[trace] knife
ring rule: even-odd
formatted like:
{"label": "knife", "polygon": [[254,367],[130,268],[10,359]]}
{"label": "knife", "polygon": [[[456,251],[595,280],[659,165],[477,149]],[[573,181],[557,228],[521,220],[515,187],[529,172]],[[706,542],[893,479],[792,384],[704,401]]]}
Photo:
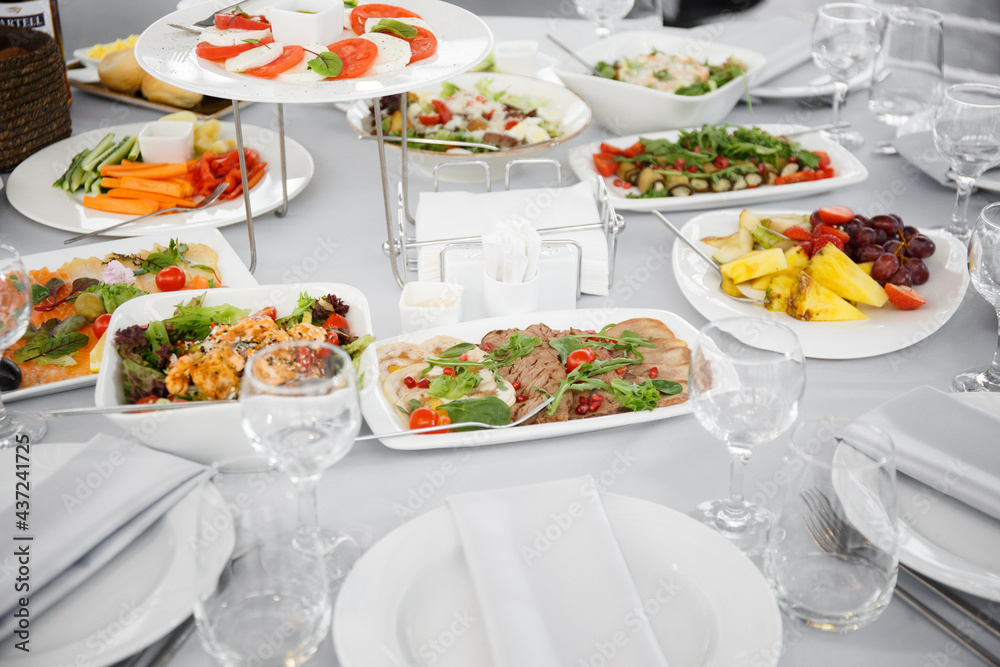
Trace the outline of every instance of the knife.
{"label": "knife", "polygon": [[234,9],[245,3],[240,3],[238,2],[215,11],[206,18],[194,23],[193,26],[204,28],[214,26],[215,22],[215,16],[218,14],[229,12]]}

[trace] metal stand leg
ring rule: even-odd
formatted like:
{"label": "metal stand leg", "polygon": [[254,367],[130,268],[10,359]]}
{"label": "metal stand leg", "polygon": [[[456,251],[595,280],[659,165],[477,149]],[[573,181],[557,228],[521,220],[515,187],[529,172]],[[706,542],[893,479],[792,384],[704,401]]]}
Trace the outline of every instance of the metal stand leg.
{"label": "metal stand leg", "polygon": [[408,182],[408,158],[407,154],[408,146],[408,136],[407,132],[408,114],[408,93],[405,92],[400,95],[400,105],[402,126],[401,137],[401,159],[402,209],[406,220],[412,224],[415,224],[415,220],[410,212],[408,204],[409,191]]}
{"label": "metal stand leg", "polygon": [[385,151],[385,144],[381,120],[381,109],[380,98],[376,96],[374,100],[374,116],[383,194],[384,211],[385,215],[387,232],[387,248],[394,278],[398,286],[402,288],[405,283],[405,277],[401,274],[399,266],[399,244],[402,240],[397,240],[392,226],[392,207],[390,199],[389,182]]}
{"label": "metal stand leg", "polygon": [[285,147],[285,138],[283,114],[283,104],[279,103],[277,107],[279,138],[279,154],[282,194],[282,204],[275,212],[276,217],[284,217],[288,209],[287,174]]}
{"label": "metal stand leg", "polygon": [[248,177],[240,115],[239,100],[232,100],[234,115],[234,121],[242,184],[251,259],[248,267],[251,274],[255,271],[257,258],[253,220],[248,183]]}

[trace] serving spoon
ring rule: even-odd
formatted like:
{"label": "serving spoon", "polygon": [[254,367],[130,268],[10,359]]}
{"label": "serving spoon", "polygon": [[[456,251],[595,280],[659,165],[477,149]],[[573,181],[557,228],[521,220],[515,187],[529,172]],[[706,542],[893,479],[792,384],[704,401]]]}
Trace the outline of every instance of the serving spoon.
{"label": "serving spoon", "polygon": [[586,61],[567,46],[550,34],[546,34],[547,38],[594,74],[602,78],[608,78],[593,66]]}
{"label": "serving spoon", "polygon": [[[533,417],[546,407],[555,399],[551,396],[517,420],[507,424],[497,425],[480,422],[459,422],[451,424],[451,428],[458,428],[475,427],[485,429],[500,430],[518,426]],[[443,434],[448,430],[448,426],[432,426],[423,428],[380,434],[375,434],[358,437],[355,441],[363,441],[427,433],[434,433]]]}

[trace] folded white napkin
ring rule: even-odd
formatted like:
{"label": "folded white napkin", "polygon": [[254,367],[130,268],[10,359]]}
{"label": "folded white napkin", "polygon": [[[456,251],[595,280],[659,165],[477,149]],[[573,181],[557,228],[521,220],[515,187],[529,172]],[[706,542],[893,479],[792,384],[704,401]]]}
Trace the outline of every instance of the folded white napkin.
{"label": "folded white napkin", "polygon": [[541,237],[527,220],[507,220],[499,222],[495,231],[482,235],[486,274],[492,279],[506,283],[523,283],[537,276],[538,263],[541,246]]}
{"label": "folded white napkin", "polygon": [[[541,189],[524,189],[487,193],[451,192],[421,192],[416,212],[417,241],[425,241],[475,236],[491,233],[501,221],[528,221],[536,229],[600,222],[599,213],[590,182],[571,186]],[[599,295],[608,295],[608,245],[602,229],[542,235],[543,240],[575,240],[581,245],[583,254],[581,284],[583,293]],[[438,282],[440,278],[440,252],[444,245],[421,248],[418,257],[418,281]]]}
{"label": "folded white napkin", "polygon": [[[899,155],[941,184],[954,188],[955,184],[948,176],[950,165],[949,161],[939,152],[935,146],[932,132],[928,130],[901,135],[892,140],[892,145],[898,151]],[[994,190],[1000,171],[993,170],[984,174],[977,181],[977,186],[984,187],[989,187],[990,183],[995,184],[989,188]]]}
{"label": "folded white napkin", "polygon": [[1000,443],[1000,419],[990,413],[968,405],[953,396],[928,386],[921,386],[877,407],[861,417],[860,421],[879,427],[893,438],[896,448],[897,470],[942,493],[953,497],[995,518],[1000,519],[1000,455],[997,448]]}
{"label": "folded white napkin", "polygon": [[[596,656],[608,667],[666,667],[666,660],[648,623],[637,629],[625,619],[643,604],[611,527],[593,479],[586,477],[512,488],[464,494],[447,499],[457,525],[496,667],[565,667],[595,663],[590,659]],[[600,650],[612,642],[615,650],[610,657]]]}
{"label": "folded white napkin", "polygon": [[758,85],[776,78],[811,59],[811,24],[786,16],[770,16],[765,19],[744,19],[704,24],[688,30],[689,35],[710,41],[736,46],[757,51],[766,57],[765,65],[754,79]]}
{"label": "folded white napkin", "polygon": [[[30,596],[32,613],[41,613],[103,567],[193,489],[207,473],[204,467],[186,460],[107,436],[100,435],[80,447],[80,451],[54,469],[46,469],[41,444],[33,446],[33,463],[31,473],[29,529],[23,532],[15,531],[17,508],[13,504],[0,508],[0,526],[8,549],[0,561],[0,571],[17,572],[19,558],[10,552],[21,547],[28,550],[30,566]],[[0,606],[0,637],[5,637],[15,629],[16,621],[10,614],[17,601],[5,595]],[[31,541],[13,539],[31,535]]]}

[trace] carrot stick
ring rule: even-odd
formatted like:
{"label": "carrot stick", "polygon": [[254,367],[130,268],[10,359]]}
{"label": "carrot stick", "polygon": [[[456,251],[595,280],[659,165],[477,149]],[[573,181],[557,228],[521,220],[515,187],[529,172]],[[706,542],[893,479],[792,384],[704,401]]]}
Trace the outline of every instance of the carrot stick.
{"label": "carrot stick", "polygon": [[101,175],[105,175],[108,170],[126,171],[137,171],[153,169],[167,166],[173,163],[153,163],[131,162],[124,160],[120,164],[112,165],[104,165],[101,169]]}
{"label": "carrot stick", "polygon": [[[164,194],[179,198],[182,198],[192,193],[185,192],[186,188],[177,183],[169,181],[146,179],[128,176],[124,176],[121,180],[121,187],[124,188]],[[190,184],[186,184],[190,189]]]}
{"label": "carrot stick", "polygon": [[101,181],[101,188],[117,188],[121,187],[121,178],[104,177]]}
{"label": "carrot stick", "polygon": [[83,202],[85,207],[108,212],[132,215],[145,215],[154,212],[158,210],[159,205],[156,201],[123,199],[112,198],[105,195],[98,195],[94,196],[85,196]]}
{"label": "carrot stick", "polygon": [[121,168],[117,166],[106,166],[101,169],[102,175],[114,177],[123,176],[133,176],[141,178],[158,179],[164,179],[186,175],[188,170],[186,162],[180,163],[169,163],[162,166],[157,166],[145,169],[136,169],[132,167]]}
{"label": "carrot stick", "polygon": [[118,187],[110,190],[105,194],[113,198],[130,199],[145,199],[167,204],[171,206],[194,207],[195,204],[193,200],[185,198],[179,198],[164,194],[137,190],[132,190]]}

